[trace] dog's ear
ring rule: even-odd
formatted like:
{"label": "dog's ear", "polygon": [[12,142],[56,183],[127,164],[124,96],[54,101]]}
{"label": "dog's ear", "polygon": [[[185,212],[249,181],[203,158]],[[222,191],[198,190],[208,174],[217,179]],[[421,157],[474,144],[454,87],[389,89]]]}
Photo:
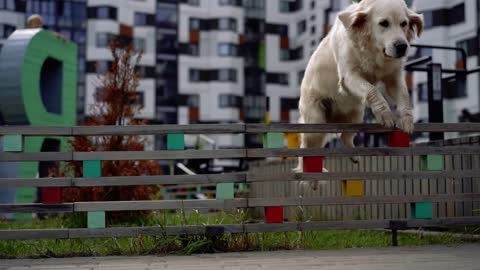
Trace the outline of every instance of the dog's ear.
{"label": "dog's ear", "polygon": [[338,16],[340,21],[342,22],[346,29],[362,30],[366,26],[368,19],[368,11],[343,11],[345,12],[341,12]]}
{"label": "dog's ear", "polygon": [[423,33],[424,29],[424,16],[420,14],[418,14],[410,10],[408,11],[409,23],[409,38],[411,39],[415,39],[413,38],[418,37]]}

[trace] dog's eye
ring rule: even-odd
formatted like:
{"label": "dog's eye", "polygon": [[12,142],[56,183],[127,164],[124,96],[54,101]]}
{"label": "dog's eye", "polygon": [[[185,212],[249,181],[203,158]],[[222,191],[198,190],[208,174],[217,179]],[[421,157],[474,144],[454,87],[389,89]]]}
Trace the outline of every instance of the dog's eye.
{"label": "dog's eye", "polygon": [[407,26],[408,25],[407,21],[405,21],[401,23],[401,27],[403,28]]}
{"label": "dog's eye", "polygon": [[390,24],[389,21],[385,20],[384,20],[380,22],[379,25],[385,28],[388,28]]}

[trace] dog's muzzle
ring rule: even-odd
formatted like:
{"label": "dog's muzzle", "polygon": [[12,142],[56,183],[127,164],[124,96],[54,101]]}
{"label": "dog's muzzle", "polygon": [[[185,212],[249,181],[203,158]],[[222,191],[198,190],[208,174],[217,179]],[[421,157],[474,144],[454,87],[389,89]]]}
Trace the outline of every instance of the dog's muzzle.
{"label": "dog's muzzle", "polygon": [[409,45],[406,43],[402,41],[394,44],[395,52],[397,58],[401,58],[405,56],[407,52]]}

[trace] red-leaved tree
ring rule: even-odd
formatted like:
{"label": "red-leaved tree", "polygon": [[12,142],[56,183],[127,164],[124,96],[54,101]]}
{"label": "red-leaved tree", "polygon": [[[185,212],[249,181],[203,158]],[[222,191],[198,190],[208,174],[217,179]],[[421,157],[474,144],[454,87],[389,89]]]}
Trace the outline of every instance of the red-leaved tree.
{"label": "red-leaved tree", "polygon": [[[113,126],[144,125],[145,122],[134,118],[141,109],[138,103],[139,74],[136,70],[142,54],[134,49],[132,45],[124,46],[118,41],[112,41],[110,48],[113,59],[108,71],[100,76],[96,101],[92,108],[92,112],[82,125],[89,126]],[[119,187],[94,187],[68,188],[63,191],[63,197],[66,202],[85,201],[117,201],[146,200],[150,199],[159,192],[159,186],[124,186]],[[85,136],[77,136],[69,142],[74,152],[114,151],[143,151],[147,142],[140,136],[118,135],[101,137]],[[122,161],[102,161],[102,177],[123,176],[159,175],[161,171],[159,163],[155,161],[141,161],[126,160]],[[65,175],[69,174],[78,177],[83,175],[83,162],[73,161],[67,164],[60,174],[52,170],[52,176]],[[127,218],[136,213],[108,213],[109,221]]]}

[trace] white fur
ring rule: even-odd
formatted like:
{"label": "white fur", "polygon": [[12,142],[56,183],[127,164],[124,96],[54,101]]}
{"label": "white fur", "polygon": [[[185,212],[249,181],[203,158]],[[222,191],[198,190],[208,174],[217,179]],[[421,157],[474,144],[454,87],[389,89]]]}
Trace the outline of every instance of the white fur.
{"label": "white fur", "polygon": [[[301,95],[299,104],[300,116],[299,123],[363,123],[365,106],[369,106],[379,122],[388,127],[393,127],[396,122],[397,127],[409,133],[413,132],[414,123],[411,103],[402,70],[405,61],[405,57],[396,58],[395,43],[402,42],[408,44],[423,31],[423,16],[419,15],[408,9],[403,0],[364,0],[357,4],[353,4],[339,14],[330,32],[323,40],[312,56],[307,66],[301,88]],[[301,148],[322,148],[327,143],[326,134],[301,134]],[[343,133],[341,139],[346,147],[353,147],[354,133]],[[394,117],[389,105],[386,101],[386,95],[397,105],[398,117]],[[379,24],[387,20],[390,26],[386,28]],[[302,161],[300,157],[298,171],[302,171]],[[407,26],[401,25],[407,21]]]}

